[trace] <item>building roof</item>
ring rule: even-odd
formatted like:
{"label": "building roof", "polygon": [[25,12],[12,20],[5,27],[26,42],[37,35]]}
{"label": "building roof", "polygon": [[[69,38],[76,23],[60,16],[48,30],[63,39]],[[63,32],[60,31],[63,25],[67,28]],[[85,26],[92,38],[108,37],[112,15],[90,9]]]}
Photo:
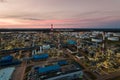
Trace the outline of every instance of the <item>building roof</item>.
{"label": "building roof", "polygon": [[59,66],[64,65],[68,64],[66,60],[60,60],[62,61],[58,61],[58,65],[61,65]]}
{"label": "building roof", "polygon": [[2,57],[0,60],[0,62],[12,61],[13,57],[9,55],[9,56]]}
{"label": "building roof", "polygon": [[60,66],[58,65],[53,65],[51,66],[43,67],[38,69],[39,73],[45,73],[53,71],[60,70]]}
{"label": "building roof", "polygon": [[0,63],[0,66],[3,67],[12,65],[16,65],[21,63],[21,61],[17,60],[13,60],[9,62],[8,60],[8,62]]}
{"label": "building roof", "polygon": [[46,53],[42,54],[36,54],[32,56],[34,60],[35,59],[37,60],[40,59],[45,59],[49,57],[50,56]]}
{"label": "building roof", "polygon": [[1,69],[0,72],[0,80],[10,80],[11,77],[13,72],[15,69],[15,67],[8,67],[10,68]]}
{"label": "building roof", "polygon": [[71,45],[77,44],[76,43],[76,41],[72,40],[67,40],[67,43]]}

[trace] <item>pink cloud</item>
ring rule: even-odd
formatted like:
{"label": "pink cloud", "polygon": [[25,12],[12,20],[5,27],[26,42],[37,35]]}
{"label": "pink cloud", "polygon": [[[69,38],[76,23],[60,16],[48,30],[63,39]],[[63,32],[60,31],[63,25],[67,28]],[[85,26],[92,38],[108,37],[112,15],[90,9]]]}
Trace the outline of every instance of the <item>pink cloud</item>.
{"label": "pink cloud", "polygon": [[84,27],[82,28],[86,27],[99,25],[112,22],[114,21],[118,21],[119,20],[119,16],[118,18],[113,16],[109,16],[105,17],[101,17],[93,18],[89,18],[83,19],[85,18],[77,19],[66,19],[52,20],[38,20],[40,19],[36,20],[38,19],[34,20],[35,19],[31,20],[27,19],[27,20],[22,19],[18,20],[14,19],[12,23],[15,22],[20,24],[11,24],[11,22],[4,22],[6,21],[2,22],[0,20],[0,28],[50,28],[50,24],[54,24],[55,26],[53,27],[57,28],[59,27],[60,29],[60,27],[64,28],[68,27],[72,28],[70,27]]}

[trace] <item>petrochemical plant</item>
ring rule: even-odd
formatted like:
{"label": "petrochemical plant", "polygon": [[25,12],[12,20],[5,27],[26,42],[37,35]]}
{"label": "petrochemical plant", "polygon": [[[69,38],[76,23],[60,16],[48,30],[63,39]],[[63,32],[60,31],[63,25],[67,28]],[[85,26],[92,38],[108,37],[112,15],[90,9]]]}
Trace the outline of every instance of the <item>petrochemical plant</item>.
{"label": "petrochemical plant", "polygon": [[14,31],[0,32],[0,80],[118,80],[120,79],[119,75],[120,71],[120,34],[119,32],[115,32],[95,31],[69,31],[63,30],[65,31],[58,30],[54,31],[52,28],[51,31],[45,32],[47,31]]}

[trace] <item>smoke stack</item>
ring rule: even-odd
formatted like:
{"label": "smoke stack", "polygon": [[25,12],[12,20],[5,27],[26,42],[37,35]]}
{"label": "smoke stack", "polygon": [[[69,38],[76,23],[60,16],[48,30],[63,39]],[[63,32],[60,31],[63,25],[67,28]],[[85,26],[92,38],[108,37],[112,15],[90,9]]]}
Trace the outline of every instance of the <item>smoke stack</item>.
{"label": "smoke stack", "polygon": [[53,31],[53,24],[51,24],[51,31]]}

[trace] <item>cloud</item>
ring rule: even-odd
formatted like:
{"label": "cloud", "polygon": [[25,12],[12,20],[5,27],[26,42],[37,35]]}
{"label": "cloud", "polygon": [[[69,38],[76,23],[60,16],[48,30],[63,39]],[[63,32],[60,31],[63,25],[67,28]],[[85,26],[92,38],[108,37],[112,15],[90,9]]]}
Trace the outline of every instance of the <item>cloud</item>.
{"label": "cloud", "polygon": [[[80,26],[84,27],[100,25],[104,25],[104,26],[108,24],[113,24],[112,22],[120,19],[120,10],[117,9],[120,9],[115,7],[118,6],[118,3],[114,4],[116,1],[115,2],[111,2],[113,0],[110,0],[110,4],[109,2],[108,7],[106,7],[106,3],[104,1],[106,0],[100,1],[88,1],[77,0],[77,2],[72,0],[68,3],[69,0],[59,0],[61,1],[55,0],[38,0],[40,1],[32,0],[11,0],[6,4],[0,5],[0,12],[3,12],[1,13],[0,14],[0,18],[4,19],[3,20],[3,22],[1,19],[0,25],[9,26],[30,26],[38,27],[45,26],[49,27],[50,24],[55,24],[57,28],[58,27],[60,26],[63,27],[67,27],[71,26],[76,27],[80,27]],[[99,5],[103,5],[101,7],[97,6]],[[57,3],[61,2],[60,3],[60,4]],[[7,21],[4,20],[8,19],[7,20]],[[105,26],[108,27],[110,26]],[[93,4],[94,2],[94,6]],[[15,25],[14,23],[15,21]],[[117,22],[116,24],[118,24]]]}
{"label": "cloud", "polygon": [[6,0],[0,0],[0,3],[6,3],[8,1]]}
{"label": "cloud", "polygon": [[32,18],[24,18],[22,19],[29,20],[40,20],[42,19]]}

